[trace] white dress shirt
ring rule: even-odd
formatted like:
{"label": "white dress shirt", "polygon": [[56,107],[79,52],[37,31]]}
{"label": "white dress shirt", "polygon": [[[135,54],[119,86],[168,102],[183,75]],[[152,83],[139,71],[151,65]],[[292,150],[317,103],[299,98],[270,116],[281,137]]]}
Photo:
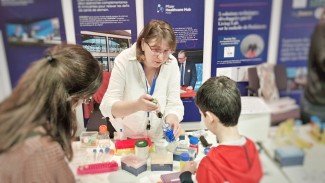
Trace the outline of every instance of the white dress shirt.
{"label": "white dress shirt", "polygon": [[[104,117],[110,117],[112,124],[117,131],[123,130],[125,136],[131,138],[139,138],[146,137],[147,133],[146,127],[148,118],[148,113],[144,111],[139,111],[122,118],[114,118],[112,115],[112,107],[116,101],[133,101],[138,99],[143,94],[147,93],[146,80],[144,71],[139,61],[136,60],[136,47],[135,43],[132,47],[123,51],[115,58],[114,67],[112,71],[108,88],[100,105],[100,109]],[[183,119],[184,109],[180,96],[180,73],[176,58],[172,54],[168,57],[170,61],[161,65],[160,71],[156,81],[155,89],[152,96],[157,99],[162,113],[166,116],[169,114],[176,114],[180,122]],[[150,138],[155,139],[162,138],[162,128],[163,120],[158,118],[152,111],[149,116],[151,127],[148,134]],[[150,85],[148,89],[150,92]]]}

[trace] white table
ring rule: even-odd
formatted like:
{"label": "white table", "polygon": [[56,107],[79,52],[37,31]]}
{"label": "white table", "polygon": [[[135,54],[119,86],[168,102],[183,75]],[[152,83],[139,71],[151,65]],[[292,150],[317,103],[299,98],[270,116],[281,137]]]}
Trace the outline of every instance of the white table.
{"label": "white table", "polygon": [[[313,144],[312,148],[308,148],[304,149],[304,153],[305,153],[303,165],[297,166],[292,166],[282,167],[282,168],[277,165],[287,178],[290,182],[299,183],[307,183],[311,182],[316,183],[325,183],[325,144],[318,143],[309,135],[310,127],[309,125],[303,125],[299,130],[299,136],[308,142]],[[279,145],[274,142],[275,137],[275,133],[278,127],[271,127],[268,140],[263,145],[266,152],[272,161],[274,158],[274,151]]]}
{"label": "white table", "polygon": [[[91,175],[85,175],[79,176],[76,172],[78,166],[83,164],[87,161],[85,148],[80,148],[80,142],[73,142],[74,157],[73,161],[69,164],[75,176],[78,183],[104,183],[102,182],[111,183],[124,183],[128,182],[143,183],[155,183],[160,181],[160,175],[163,174],[172,173],[169,171],[150,171],[150,158],[148,161],[148,171],[142,173],[136,176],[128,172],[121,169],[120,164],[120,160],[121,156],[114,156],[112,160],[115,160],[119,165],[118,171],[108,173],[104,173]],[[280,170],[272,160],[268,157],[264,151],[261,151],[260,156],[261,161],[263,166],[264,176],[261,181],[263,183],[270,183],[277,182],[284,183],[288,182]],[[208,134],[207,138],[208,142],[217,145],[215,136],[210,132],[207,131]],[[202,145],[199,142],[199,153],[195,161],[199,162],[204,156]],[[180,169],[178,161],[174,161],[173,166],[173,172],[177,172]],[[92,148],[86,150],[92,152]],[[193,180],[195,180],[195,175],[193,175]],[[114,145],[112,142],[111,149]]]}

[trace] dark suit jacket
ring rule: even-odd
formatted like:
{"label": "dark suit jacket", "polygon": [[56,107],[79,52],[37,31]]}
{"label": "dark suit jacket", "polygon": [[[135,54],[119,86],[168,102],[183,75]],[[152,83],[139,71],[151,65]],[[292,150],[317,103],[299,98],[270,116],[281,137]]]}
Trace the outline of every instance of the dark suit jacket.
{"label": "dark suit jacket", "polygon": [[[182,82],[181,85],[182,86],[192,86],[194,90],[197,79],[197,75],[195,63],[189,62],[191,61],[186,61],[186,64],[184,72],[185,72],[184,75],[184,85],[182,85]],[[179,67],[181,66],[178,62]]]}

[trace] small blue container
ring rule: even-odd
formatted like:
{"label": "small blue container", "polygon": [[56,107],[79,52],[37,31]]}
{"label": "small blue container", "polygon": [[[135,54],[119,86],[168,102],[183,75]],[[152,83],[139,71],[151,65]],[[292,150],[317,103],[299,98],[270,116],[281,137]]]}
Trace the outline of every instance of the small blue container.
{"label": "small blue container", "polygon": [[167,142],[173,142],[175,141],[175,137],[173,133],[173,129],[170,127],[168,123],[164,123],[166,124],[163,124],[163,130],[165,138]]}

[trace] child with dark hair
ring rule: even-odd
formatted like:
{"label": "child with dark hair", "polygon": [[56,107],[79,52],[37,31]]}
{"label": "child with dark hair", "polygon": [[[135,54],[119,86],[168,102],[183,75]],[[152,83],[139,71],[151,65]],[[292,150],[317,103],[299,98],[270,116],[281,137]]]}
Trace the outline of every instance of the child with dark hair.
{"label": "child with dark hair", "polygon": [[199,109],[206,127],[210,131],[215,134],[219,142],[219,146],[211,148],[207,156],[203,158],[197,168],[195,162],[187,162],[182,169],[180,177],[182,183],[192,182],[191,174],[196,173],[196,178],[198,182],[211,182],[252,183],[260,182],[263,174],[258,152],[253,141],[239,134],[237,126],[238,121],[241,111],[241,102],[240,93],[235,81],[232,80],[225,76],[221,76],[211,78],[204,83],[199,89],[196,95],[195,102]]}

